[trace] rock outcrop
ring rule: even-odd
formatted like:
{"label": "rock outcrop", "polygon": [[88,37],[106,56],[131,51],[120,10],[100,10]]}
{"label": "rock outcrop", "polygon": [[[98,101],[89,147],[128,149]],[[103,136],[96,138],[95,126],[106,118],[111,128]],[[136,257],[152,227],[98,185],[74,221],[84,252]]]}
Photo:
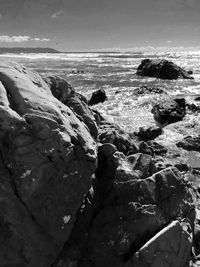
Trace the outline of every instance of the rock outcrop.
{"label": "rock outcrop", "polygon": [[[162,256],[164,261],[165,252],[174,257],[169,261],[168,267],[172,263],[176,266],[179,256],[183,263],[188,263],[192,242],[192,234],[182,231],[178,222],[172,230],[172,233],[178,229],[178,233],[174,236],[165,234],[158,238],[156,234],[160,236],[159,232],[162,228],[164,233],[166,232],[165,227],[176,219],[183,220],[193,229],[194,225],[195,212],[193,202],[193,198],[189,188],[180,175],[177,169],[170,168],[157,172],[153,160],[150,155],[142,154],[136,154],[127,157],[117,151],[113,145],[109,144],[103,144],[99,149],[99,163],[94,184],[94,190],[91,196],[87,200],[79,213],[78,220],[70,238],[57,260],[56,267],[73,264],[76,266],[90,266],[107,267],[113,265],[119,267],[124,266],[138,266],[136,265],[131,265],[132,260],[143,252],[139,249],[148,242],[154,247],[149,251],[147,262],[155,261],[159,262],[160,257],[158,245],[162,243]],[[167,245],[170,241],[173,245],[173,239],[178,237],[175,244],[177,252]],[[184,250],[179,250],[180,245],[178,241],[184,240],[183,246]],[[151,239],[155,236],[155,241],[152,245]],[[160,265],[151,265],[156,267]]]}
{"label": "rock outcrop", "polygon": [[194,151],[200,152],[200,136],[196,136],[192,137],[193,136],[188,136],[186,137],[181,141],[177,143],[177,146],[180,147],[184,148],[185,150]]}
{"label": "rock outcrop", "polygon": [[183,119],[186,114],[186,105],[184,97],[179,99],[169,99],[162,102],[153,106],[152,111],[155,120],[162,125],[166,125],[168,124],[177,122]]}
{"label": "rock outcrop", "polygon": [[171,79],[169,80],[181,78],[186,79],[193,79],[193,78],[188,72],[184,70],[180,67],[173,63],[173,62],[165,60],[159,60],[144,59],[138,67],[137,71],[136,73],[141,76],[146,76],[158,78],[163,79]]}
{"label": "rock outcrop", "polygon": [[91,99],[88,101],[89,106],[95,105],[99,103],[103,103],[107,98],[106,94],[104,89],[100,89],[92,93]]}
{"label": "rock outcrop", "polygon": [[1,237],[5,241],[1,242],[0,265],[9,266],[32,266],[49,267],[63,244],[69,237],[75,221],[75,215],[91,185],[91,177],[96,167],[96,145],[87,128],[69,108],[54,97],[49,87],[39,75],[22,67],[16,66],[0,66],[0,143],[1,153],[0,210]]}
{"label": "rock outcrop", "polygon": [[[145,142],[140,140],[133,134],[127,133],[118,126],[109,122],[96,111],[90,109],[85,98],[79,94],[61,77],[53,76],[42,78],[36,73],[19,66],[8,67],[3,65],[0,69],[0,203],[0,266],[39,267],[109,267],[113,265],[117,267],[145,267],[150,266],[155,267],[166,266],[189,267],[193,233],[197,228],[195,224],[195,194],[191,184],[187,182],[177,168],[165,166],[159,167],[159,160],[154,157],[158,154],[163,157],[167,150],[154,141]],[[160,133],[160,128],[155,131],[145,131],[142,139],[152,139]],[[182,103],[179,99],[176,103],[182,108]],[[199,245],[197,232],[195,244]]]}

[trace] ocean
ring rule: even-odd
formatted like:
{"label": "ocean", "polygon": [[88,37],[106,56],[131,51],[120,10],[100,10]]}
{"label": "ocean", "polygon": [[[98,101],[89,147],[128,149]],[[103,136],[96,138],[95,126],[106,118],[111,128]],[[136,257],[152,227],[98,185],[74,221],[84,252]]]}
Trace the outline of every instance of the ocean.
{"label": "ocean", "polygon": [[[193,102],[195,97],[200,96],[200,51],[185,51],[166,51],[124,52],[78,53],[46,54],[14,54],[0,55],[1,61],[10,62],[14,61],[30,68],[44,74],[56,74],[65,78],[77,91],[81,93],[89,99],[93,91],[101,88],[105,89],[108,99],[106,102],[95,106],[96,109],[126,130],[132,132],[143,126],[149,126],[155,124],[151,111],[152,105],[158,102],[162,99],[171,96],[185,97],[187,102]],[[193,74],[194,80],[183,80],[181,79],[173,81],[163,80],[152,78],[140,77],[135,74],[137,68],[141,61],[146,58],[164,58],[172,61],[187,70],[193,70]],[[134,93],[135,89],[144,85],[161,88],[167,93],[165,94],[146,94],[138,95]],[[190,114],[184,119],[187,121],[196,120],[198,115]],[[173,132],[176,130],[173,127]]]}

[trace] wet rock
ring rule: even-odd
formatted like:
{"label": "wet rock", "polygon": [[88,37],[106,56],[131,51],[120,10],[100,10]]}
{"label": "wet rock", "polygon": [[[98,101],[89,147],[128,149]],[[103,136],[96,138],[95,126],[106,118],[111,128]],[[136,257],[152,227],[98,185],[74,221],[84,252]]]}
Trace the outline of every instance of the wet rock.
{"label": "wet rock", "polygon": [[107,98],[106,94],[104,89],[100,89],[94,92],[93,93],[90,100],[89,99],[88,103],[90,106],[95,105],[99,103],[103,103]]}
{"label": "wet rock", "polygon": [[145,86],[145,85],[138,88],[135,89],[134,92],[135,93],[139,95],[142,94],[146,94],[151,93],[156,94],[154,93],[159,94],[164,93],[164,90],[160,88]]}
{"label": "wet rock", "polygon": [[124,153],[125,155],[132,154],[139,152],[139,147],[136,142],[131,136],[129,133],[127,133],[118,126],[114,124],[108,123],[105,121],[101,121],[103,122],[99,123],[99,128],[98,141],[101,143],[110,143],[116,146],[117,150]]}
{"label": "wet rock", "polygon": [[55,97],[60,101],[71,109],[81,121],[85,123],[89,129],[92,136],[96,138],[98,132],[93,113],[88,106],[87,99],[83,96],[75,91],[73,87],[63,78],[60,77],[56,75],[52,76],[43,76],[43,78],[47,84],[48,84],[53,95]]}
{"label": "wet rock", "polygon": [[193,79],[193,77],[189,75],[187,71],[183,70],[183,69],[172,62],[171,61],[163,60],[158,60],[144,59],[138,67],[137,72],[138,75],[145,76],[153,77],[163,79],[171,79],[169,80],[181,78],[186,79]]}
{"label": "wet rock", "polygon": [[186,113],[186,106],[184,97],[179,99],[172,99],[166,100],[163,102],[159,104],[154,105],[152,109],[152,112],[156,121],[162,125],[166,125],[172,123],[174,123],[183,119]]}
{"label": "wet rock", "polygon": [[140,127],[138,132],[134,132],[136,133],[134,134],[138,136],[140,140],[149,141],[147,140],[152,140],[156,138],[160,135],[162,134],[162,129],[156,126],[152,126],[148,127]]}
{"label": "wet rock", "polygon": [[199,96],[195,98],[195,101],[200,101],[200,96]]}
{"label": "wet rock", "polygon": [[200,111],[200,107],[193,103],[187,103],[186,107],[189,108],[187,109],[193,112],[199,112]]}
{"label": "wet rock", "polygon": [[58,252],[69,237],[75,221],[75,215],[80,206],[92,183],[92,175],[96,168],[96,145],[85,124],[81,122],[71,109],[62,103],[53,96],[49,87],[38,74],[18,66],[0,66],[0,137],[1,159],[0,169],[1,173],[0,189],[1,193],[0,223],[4,233],[1,237],[4,240],[1,245],[0,263],[9,266],[16,264],[32,267],[49,267],[54,260]]}
{"label": "wet rock", "polygon": [[191,151],[195,151],[200,152],[200,136],[196,136],[192,137],[193,136],[188,136],[186,137],[181,141],[176,144],[179,147],[181,147],[187,150]]}
{"label": "wet rock", "polygon": [[192,245],[192,237],[190,233],[186,230],[183,227],[178,221],[174,221],[167,226],[158,233],[143,246],[133,257],[130,262],[129,261],[124,267],[138,266],[136,267],[144,267],[148,266],[157,267],[163,266],[170,267],[168,266],[177,267],[189,267],[191,249]]}

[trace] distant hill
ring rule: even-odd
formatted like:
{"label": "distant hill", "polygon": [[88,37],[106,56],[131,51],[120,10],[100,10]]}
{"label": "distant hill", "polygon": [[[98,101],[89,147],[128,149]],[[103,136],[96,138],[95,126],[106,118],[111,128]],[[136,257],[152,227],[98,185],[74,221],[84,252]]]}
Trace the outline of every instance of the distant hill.
{"label": "distant hill", "polygon": [[61,53],[61,52],[56,50],[52,48],[43,48],[39,47],[35,48],[25,47],[16,47],[10,48],[4,47],[0,47],[0,54],[11,53],[17,54],[22,53]]}

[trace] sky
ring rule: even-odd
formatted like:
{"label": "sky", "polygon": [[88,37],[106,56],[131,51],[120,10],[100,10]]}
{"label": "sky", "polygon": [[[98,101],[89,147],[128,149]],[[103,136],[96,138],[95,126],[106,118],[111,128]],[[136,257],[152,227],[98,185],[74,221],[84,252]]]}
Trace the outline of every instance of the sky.
{"label": "sky", "polygon": [[0,0],[0,47],[51,47],[63,51],[86,51],[114,49],[127,49],[135,47],[155,47],[166,46],[177,47],[182,46],[186,47],[195,46],[200,46],[200,0]]}

